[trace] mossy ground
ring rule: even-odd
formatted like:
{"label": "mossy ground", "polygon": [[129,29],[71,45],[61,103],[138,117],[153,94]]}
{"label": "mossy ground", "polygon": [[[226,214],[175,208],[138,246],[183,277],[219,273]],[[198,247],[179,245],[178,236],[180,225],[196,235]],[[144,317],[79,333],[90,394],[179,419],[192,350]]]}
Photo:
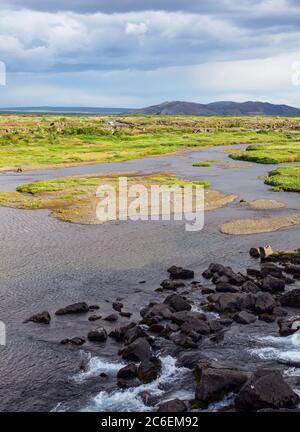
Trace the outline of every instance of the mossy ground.
{"label": "mossy ground", "polygon": [[0,115],[0,170],[15,169],[19,167],[23,169],[33,169],[49,167],[60,165],[71,165],[123,161],[141,157],[166,155],[175,152],[180,148],[201,148],[210,146],[246,143],[288,143],[292,140],[300,139],[300,119],[261,118],[249,117],[238,118],[224,117],[199,117],[139,116],[71,116],[67,117],[48,115]]}
{"label": "mossy ground", "polygon": [[272,186],[272,190],[277,191],[300,192],[300,166],[285,166],[287,167],[282,167],[270,172],[269,175],[265,181],[266,184]]}
{"label": "mossy ground", "polygon": [[247,148],[246,151],[238,153],[231,153],[230,155],[231,159],[240,160],[264,164],[276,164],[290,162],[300,162],[300,143],[288,143],[284,142],[282,143],[271,144],[265,145],[262,144],[258,145],[252,145]]}

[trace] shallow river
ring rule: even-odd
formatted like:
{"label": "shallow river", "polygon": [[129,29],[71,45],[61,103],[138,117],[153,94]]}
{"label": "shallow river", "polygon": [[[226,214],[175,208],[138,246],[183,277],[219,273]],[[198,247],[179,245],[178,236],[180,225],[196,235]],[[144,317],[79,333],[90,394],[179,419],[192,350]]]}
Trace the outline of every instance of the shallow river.
{"label": "shallow river", "polygon": [[[215,190],[236,195],[241,199],[251,200],[261,198],[275,199],[286,204],[284,209],[258,211],[238,208],[235,202],[224,208],[206,213],[204,230],[191,233],[185,231],[183,222],[115,222],[100,226],[87,226],[64,223],[50,217],[47,211],[33,210],[19,210],[0,207],[1,282],[0,287],[0,318],[7,326],[7,345],[0,348],[0,410],[5,411],[25,410],[29,411],[54,410],[147,410],[137,395],[145,387],[162,400],[177,397],[184,399],[193,397],[191,371],[174,364],[176,360],[161,348],[161,356],[164,360],[164,370],[159,380],[138,390],[134,389],[123,392],[116,390],[114,374],[121,367],[117,354],[119,346],[110,341],[104,346],[85,344],[81,350],[60,345],[60,340],[71,336],[85,336],[94,325],[88,321],[86,316],[71,318],[67,317],[53,318],[50,326],[21,323],[33,313],[47,310],[53,315],[58,308],[77,301],[99,304],[101,316],[112,312],[111,302],[118,297],[123,298],[124,309],[134,313],[131,320],[138,319],[140,307],[160,297],[153,291],[167,275],[166,269],[171,265],[182,265],[195,270],[195,279],[200,280],[202,272],[212,261],[230,265],[236,270],[245,271],[246,266],[254,265],[248,254],[249,247],[271,243],[274,249],[295,249],[300,247],[299,228],[295,227],[272,233],[246,236],[227,236],[219,232],[218,225],[232,218],[260,217],[268,215],[283,215],[300,210],[299,193],[272,193],[259,177],[265,175],[273,166],[250,164],[232,169],[222,167],[202,168],[191,167],[194,161],[214,159],[225,165],[240,166],[241,162],[230,160],[220,147],[157,158],[148,158],[125,162],[21,173],[0,174],[0,191],[12,191],[20,183],[61,176],[135,170],[145,173],[156,171],[170,171],[184,178],[209,180]],[[260,364],[274,364],[279,357],[300,359],[300,352],[290,344],[288,339],[272,338],[277,335],[276,325],[269,325],[269,335],[264,334],[265,324],[258,323],[245,329],[234,326],[227,333],[222,345],[204,345],[201,349],[212,358],[234,359],[236,365],[246,366],[249,370]],[[80,372],[80,362],[91,355],[87,371]],[[100,378],[100,372],[108,373],[108,378]],[[126,318],[121,318],[118,324],[127,323]],[[288,373],[297,375],[297,371],[286,371]]]}

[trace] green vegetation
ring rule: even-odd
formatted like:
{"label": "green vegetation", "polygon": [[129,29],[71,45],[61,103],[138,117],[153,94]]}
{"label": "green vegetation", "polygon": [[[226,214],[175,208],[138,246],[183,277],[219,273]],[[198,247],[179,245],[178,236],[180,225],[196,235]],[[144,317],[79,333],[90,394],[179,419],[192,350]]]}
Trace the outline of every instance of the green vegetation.
{"label": "green vegetation", "polygon": [[259,163],[264,164],[274,164],[290,162],[300,162],[300,143],[277,143],[279,144],[257,145],[252,145],[247,148],[244,152],[230,154],[230,158],[237,160],[242,160],[246,161]]}
{"label": "green vegetation", "polygon": [[289,166],[291,167],[285,166],[287,167],[282,167],[270,172],[268,177],[265,181],[266,184],[272,186],[272,190],[277,191],[289,191],[300,192],[300,166]]}
{"label": "green vegetation", "polygon": [[211,167],[211,165],[212,163],[208,161],[201,161],[193,163],[193,167]]}
{"label": "green vegetation", "polygon": [[65,117],[49,115],[0,115],[0,170],[15,169],[19,167],[23,169],[32,169],[50,167],[61,165],[72,165],[122,161],[149,156],[160,156],[175,152],[181,148],[201,148],[216,145],[224,145],[246,143],[252,144],[257,143],[288,144],[300,138],[300,120],[296,119],[243,117],[243,118],[219,117],[136,116],[75,116]]}

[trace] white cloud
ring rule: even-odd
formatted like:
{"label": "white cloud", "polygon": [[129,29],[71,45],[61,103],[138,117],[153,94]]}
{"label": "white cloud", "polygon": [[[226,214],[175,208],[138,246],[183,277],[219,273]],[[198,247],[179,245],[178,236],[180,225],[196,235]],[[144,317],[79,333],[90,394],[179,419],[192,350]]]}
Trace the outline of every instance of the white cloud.
{"label": "white cloud", "polygon": [[139,23],[134,23],[128,22],[130,23],[126,23],[126,32],[127,34],[138,35],[143,35],[147,33],[148,32],[148,28],[147,24],[143,22]]}

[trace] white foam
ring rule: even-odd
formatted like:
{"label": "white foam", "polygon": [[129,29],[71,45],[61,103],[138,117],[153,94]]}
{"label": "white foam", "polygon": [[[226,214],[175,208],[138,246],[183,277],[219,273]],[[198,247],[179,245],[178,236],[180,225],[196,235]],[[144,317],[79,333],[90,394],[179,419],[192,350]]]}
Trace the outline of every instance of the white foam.
{"label": "white foam", "polygon": [[121,362],[110,362],[104,359],[97,357],[93,357],[89,354],[83,354],[87,362],[85,370],[78,373],[73,378],[78,384],[90,378],[94,377],[98,377],[101,373],[105,373],[109,375],[116,374],[118,370],[124,366],[125,364]]}
{"label": "white foam", "polygon": [[[170,356],[161,358],[162,364],[162,371],[160,376],[154,381],[148,384],[143,384],[137,387],[121,390],[116,390],[110,393],[106,391],[101,391],[99,394],[92,398],[88,405],[80,411],[108,412],[119,411],[119,412],[142,411],[151,411],[153,408],[146,406],[138,395],[143,391],[148,391],[153,396],[161,396],[167,391],[163,388],[168,384],[172,383],[176,380],[182,379],[189,371],[188,369],[176,367],[176,359]],[[98,365],[101,365],[101,372],[102,372],[106,362],[98,358],[99,362]],[[112,364],[116,366],[116,370],[120,369],[123,365]],[[96,362],[94,359],[94,366]],[[98,369],[98,375],[100,372]],[[169,397],[168,400],[172,398]]]}
{"label": "white foam", "polygon": [[218,318],[221,316],[217,313],[213,312],[207,312],[202,309],[202,308],[195,305],[192,305],[191,312],[195,312],[204,314],[209,318]]}
{"label": "white foam", "polygon": [[298,341],[298,337],[296,340],[295,335],[285,337],[276,337],[268,336],[255,339],[259,342],[269,346],[264,346],[259,348],[251,349],[250,353],[257,356],[262,359],[267,360],[280,360],[285,361],[300,362],[300,351]]}

